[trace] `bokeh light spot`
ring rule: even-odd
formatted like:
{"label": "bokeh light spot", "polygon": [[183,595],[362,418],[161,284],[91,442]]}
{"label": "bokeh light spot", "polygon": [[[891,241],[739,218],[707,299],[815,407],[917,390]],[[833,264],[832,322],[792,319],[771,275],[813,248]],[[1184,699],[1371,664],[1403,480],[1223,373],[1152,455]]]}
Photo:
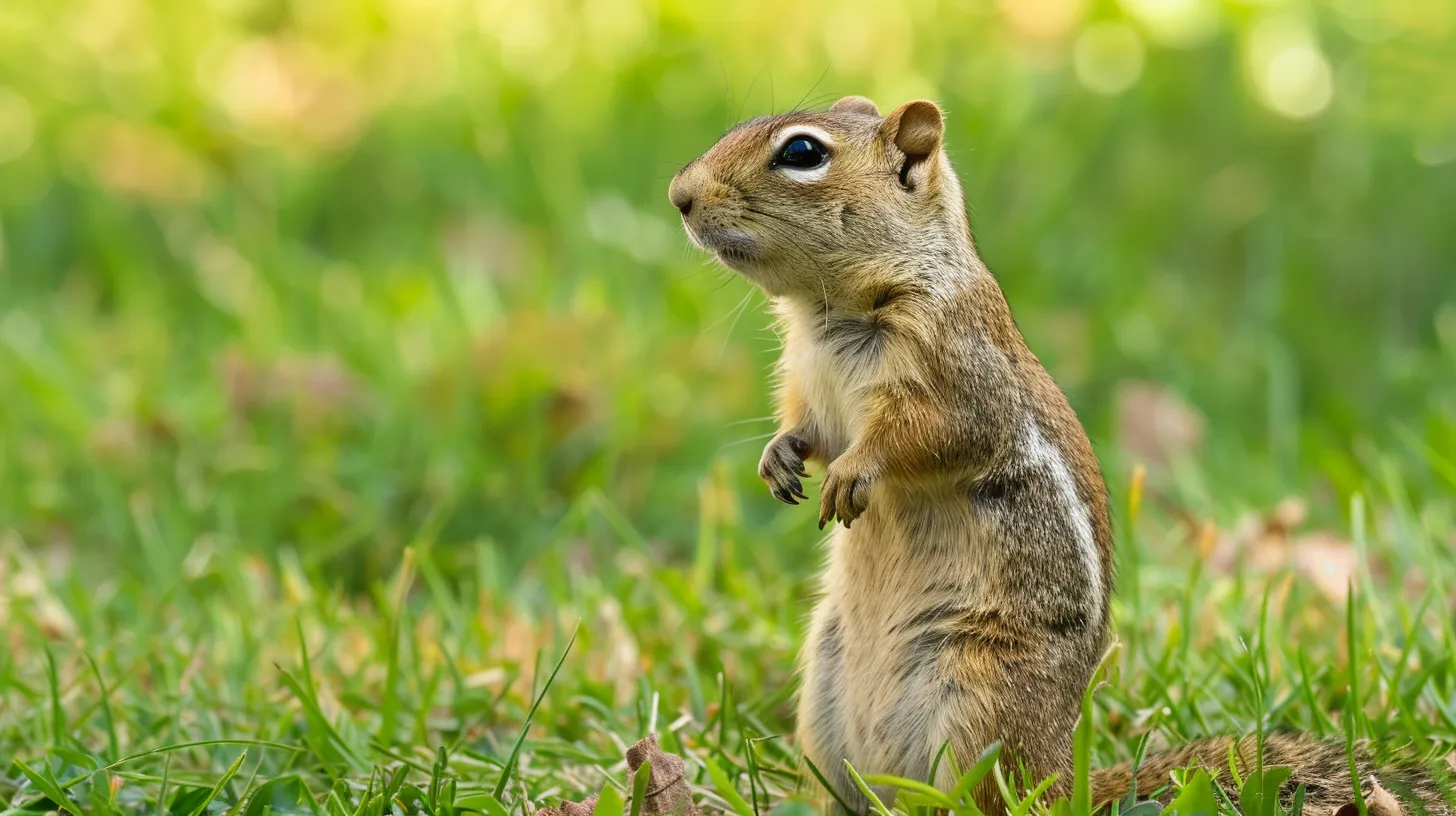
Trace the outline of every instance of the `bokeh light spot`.
{"label": "bokeh light spot", "polygon": [[1067,34],[1082,18],[1085,8],[1085,0],[1003,0],[999,7],[1014,30],[1026,36],[1045,39],[1054,39]]}
{"label": "bokeh light spot", "polygon": [[1416,139],[1413,152],[1416,159],[1421,163],[1428,166],[1436,166],[1456,160],[1456,125],[1443,132],[1433,130],[1420,134]]}
{"label": "bokeh light spot", "polygon": [[1166,45],[1178,47],[1192,47],[1203,43],[1217,31],[1219,23],[1218,8],[1209,0],[1121,0],[1121,7],[1145,29],[1154,40]]}
{"label": "bokeh light spot", "polygon": [[1074,47],[1073,62],[1078,79],[1089,89],[1100,94],[1113,95],[1125,91],[1138,81],[1144,66],[1144,48],[1141,38],[1131,27],[1120,23],[1100,23],[1088,27],[1078,38]]}
{"label": "bokeh light spot", "polygon": [[1298,19],[1290,17],[1274,17],[1261,22],[1254,30],[1249,43],[1249,71],[1259,99],[1266,107],[1281,115],[1295,119],[1310,118],[1324,111],[1330,103],[1333,95],[1333,82],[1331,66],[1307,25]]}
{"label": "bokeh light spot", "polygon": [[9,89],[0,87],[0,163],[7,163],[20,157],[28,151],[32,143],[35,130],[34,117],[29,104],[23,96]]}

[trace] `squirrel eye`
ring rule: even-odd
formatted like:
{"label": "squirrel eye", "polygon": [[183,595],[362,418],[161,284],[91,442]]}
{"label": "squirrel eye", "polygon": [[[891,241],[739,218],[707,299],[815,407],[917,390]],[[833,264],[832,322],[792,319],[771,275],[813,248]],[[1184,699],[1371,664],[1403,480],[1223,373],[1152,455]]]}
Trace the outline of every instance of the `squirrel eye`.
{"label": "squirrel eye", "polygon": [[802,135],[793,138],[782,148],[775,160],[775,165],[785,167],[801,169],[809,169],[817,167],[824,163],[828,156],[828,151],[820,142],[811,137]]}

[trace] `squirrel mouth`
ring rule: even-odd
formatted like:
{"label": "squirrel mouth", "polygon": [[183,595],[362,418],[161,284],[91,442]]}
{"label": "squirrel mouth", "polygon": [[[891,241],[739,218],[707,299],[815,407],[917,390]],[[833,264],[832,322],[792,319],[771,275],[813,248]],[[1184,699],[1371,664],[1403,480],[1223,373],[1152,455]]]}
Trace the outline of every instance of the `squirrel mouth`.
{"label": "squirrel mouth", "polygon": [[726,266],[741,271],[743,267],[751,265],[757,260],[756,243],[750,236],[737,230],[715,230],[702,232],[695,236],[700,246],[714,254]]}

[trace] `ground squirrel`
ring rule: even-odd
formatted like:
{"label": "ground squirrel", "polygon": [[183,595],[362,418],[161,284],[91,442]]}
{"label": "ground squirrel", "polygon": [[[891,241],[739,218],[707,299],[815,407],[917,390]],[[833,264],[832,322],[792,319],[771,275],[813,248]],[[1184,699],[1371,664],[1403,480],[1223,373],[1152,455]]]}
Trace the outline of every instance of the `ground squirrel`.
{"label": "ground squirrel", "polygon": [[[841,798],[859,808],[865,802],[843,769],[846,758],[860,771],[925,779],[937,750],[947,741],[965,764],[995,739],[1003,743],[1002,763],[1022,762],[1035,778],[1071,776],[1071,742],[1083,692],[1108,641],[1113,542],[1105,484],[1089,440],[1065,397],[1024,341],[995,279],[976,254],[959,183],[942,148],[942,110],[930,101],[909,101],[885,116],[863,97],[846,97],[824,112],[800,111],[743,122],[675,175],[669,193],[692,241],[768,293],[783,323],[779,432],[764,449],[759,473],[779,500],[797,505],[809,460],[826,465],[819,504],[820,527],[837,519],[819,601],[802,651],[797,736],[802,750],[827,776]],[[1304,761],[1296,780],[1309,784],[1309,805],[1348,801],[1351,789],[1343,749],[1333,756],[1312,739],[1271,739],[1269,763]],[[1199,758],[1211,768],[1227,768],[1231,741],[1213,739],[1144,761],[1139,789],[1166,782],[1168,771]],[[1130,767],[1098,771],[1092,785],[1099,806],[1130,789]],[[986,784],[975,796],[988,813],[1003,809],[995,789]],[[950,783],[944,762],[937,785]]]}

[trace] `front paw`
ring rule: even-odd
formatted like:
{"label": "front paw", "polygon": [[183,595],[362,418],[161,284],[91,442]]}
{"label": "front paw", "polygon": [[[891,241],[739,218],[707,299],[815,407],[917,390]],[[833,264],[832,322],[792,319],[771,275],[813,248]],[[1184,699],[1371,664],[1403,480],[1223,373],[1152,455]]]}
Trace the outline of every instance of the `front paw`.
{"label": "front paw", "polygon": [[847,528],[864,513],[868,503],[870,489],[876,477],[873,469],[854,456],[846,454],[828,465],[821,490],[820,530],[837,517]]}
{"label": "front paw", "polygon": [[788,504],[798,505],[797,499],[807,499],[799,477],[809,477],[805,467],[804,458],[810,454],[810,444],[797,434],[786,432],[776,437],[765,447],[759,466],[759,476],[769,487],[775,498]]}

